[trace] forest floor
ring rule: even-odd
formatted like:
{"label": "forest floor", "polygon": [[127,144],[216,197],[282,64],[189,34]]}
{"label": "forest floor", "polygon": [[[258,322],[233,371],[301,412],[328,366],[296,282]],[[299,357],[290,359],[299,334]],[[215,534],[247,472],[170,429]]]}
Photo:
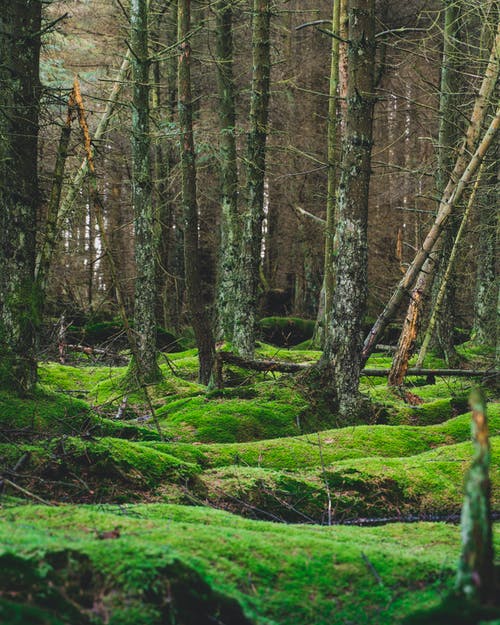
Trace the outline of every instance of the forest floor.
{"label": "forest floor", "polygon": [[[294,377],[276,374],[252,374],[234,367],[225,368],[226,389],[208,391],[196,383],[197,360],[195,349],[163,357],[163,382],[147,388],[154,415],[143,391],[126,388],[126,368],[95,365],[83,354],[78,366],[42,363],[38,393],[28,400],[0,393],[0,464],[5,479],[0,511],[0,623],[153,625],[157,623],[196,624],[398,624],[417,611],[438,605],[453,587],[460,540],[459,526],[450,522],[460,515],[463,476],[472,456],[467,398],[473,382],[462,379],[412,379],[408,403],[391,393],[383,378],[363,378],[362,390],[372,398],[374,408],[362,424],[343,424]],[[500,508],[500,405],[490,393],[488,408],[492,450],[493,508]],[[313,363],[320,353],[309,350],[276,348],[261,344],[258,356]],[[459,349],[471,367],[489,367],[488,353],[466,344]],[[388,355],[374,354],[367,366],[385,368],[391,363]],[[453,623],[473,623],[462,610]],[[445,366],[435,357],[426,366]],[[495,528],[495,541],[500,548],[500,532]]]}

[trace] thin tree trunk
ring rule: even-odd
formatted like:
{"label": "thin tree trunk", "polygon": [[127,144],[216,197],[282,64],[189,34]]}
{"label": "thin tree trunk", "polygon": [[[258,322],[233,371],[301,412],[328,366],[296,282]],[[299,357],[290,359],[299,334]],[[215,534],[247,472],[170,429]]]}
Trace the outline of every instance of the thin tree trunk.
{"label": "thin tree trunk", "polygon": [[492,525],[490,496],[491,486],[489,475],[490,457],[490,449],[485,401],[477,391],[472,398],[472,439],[474,446],[474,454],[472,463],[465,477],[464,496],[461,519],[462,550],[456,583],[457,590],[470,600],[484,602],[495,599],[495,575],[493,557]]}
{"label": "thin tree trunk", "polygon": [[31,2],[3,2],[0,14],[0,267],[0,388],[12,389],[22,394],[32,390],[36,382],[36,336],[40,321],[40,301],[34,273],[37,212],[39,197],[37,166],[38,124],[40,94],[39,73],[41,14],[41,2],[35,0]]}
{"label": "thin tree trunk", "polygon": [[497,34],[492,50],[484,78],[478,95],[476,99],[470,122],[462,148],[456,160],[455,166],[440,203],[436,218],[421,247],[384,309],[377,319],[365,340],[363,350],[363,362],[367,360],[388,324],[396,313],[405,296],[416,280],[425,263],[428,271],[434,265],[437,251],[436,244],[455,206],[460,199],[466,186],[477,170],[488,147],[496,133],[498,122],[498,114],[483,138],[481,145],[470,158],[479,137],[482,125],[486,117],[489,100],[494,88],[498,76],[500,51],[500,23]]}
{"label": "thin tree trunk", "polygon": [[185,279],[189,312],[199,352],[199,378],[201,383],[209,384],[215,357],[215,349],[210,316],[201,295],[203,286],[201,280],[199,253],[198,214],[196,182],[195,155],[192,122],[191,65],[191,4],[190,0],[178,0],[178,40],[180,44],[180,53],[178,61],[178,103],[181,151],[180,156],[182,176],[182,201],[184,220],[184,251]]}
{"label": "thin tree trunk", "polygon": [[367,294],[367,244],[368,198],[371,164],[372,128],[374,100],[375,56],[375,17],[374,0],[350,0],[348,4],[349,28],[347,105],[345,131],[343,136],[341,174],[338,196],[338,255],[333,312],[328,330],[322,362],[331,372],[340,414],[347,417],[355,415],[359,408],[359,379],[362,366],[361,359],[361,332]]}
{"label": "thin tree trunk", "polygon": [[235,89],[233,71],[233,61],[232,12],[231,3],[227,0],[218,0],[215,7],[217,31],[217,72],[219,99],[220,149],[221,191],[221,227],[219,273],[217,296],[218,314],[218,328],[222,338],[231,342],[234,328],[234,312],[236,307],[238,272],[238,236],[239,232],[238,215],[238,180],[235,126],[236,122],[235,103]]}
{"label": "thin tree trunk", "polygon": [[252,59],[253,65],[250,117],[250,128],[247,151],[247,206],[243,218],[238,278],[239,284],[237,303],[234,316],[234,326],[233,341],[235,348],[240,355],[248,357],[253,356],[255,345],[257,304],[258,300],[259,268],[261,260],[261,253],[266,157],[267,128],[269,108],[270,62],[270,21],[271,15],[270,0],[254,0],[253,7]]}
{"label": "thin tree trunk", "polygon": [[[388,381],[389,386],[400,386],[403,382],[410,357],[414,346],[423,305],[423,297],[427,293],[434,277],[436,265],[436,257],[439,250],[435,244],[422,266],[411,295],[411,300],[401,334]],[[470,180],[479,167],[500,126],[500,107],[497,113],[464,173],[459,181],[448,202],[445,206],[448,210],[446,215],[449,215],[453,206],[458,202]],[[432,229],[443,229],[442,221],[438,223],[441,209]]]}
{"label": "thin tree trunk", "polygon": [[333,0],[332,32],[338,37],[332,37],[328,116],[327,131],[327,150],[328,168],[324,263],[324,275],[323,284],[320,295],[320,304],[318,310],[318,316],[313,341],[315,345],[320,345],[325,334],[324,329],[328,324],[333,302],[333,295],[335,276],[335,263],[336,257],[334,248],[336,221],[336,181],[338,152],[337,148],[339,127],[337,111],[338,107],[339,64],[340,48],[340,22],[341,0]]}
{"label": "thin tree trunk", "polygon": [[[161,375],[157,362],[155,306],[156,294],[156,276],[157,240],[155,228],[152,196],[150,127],[149,122],[150,73],[148,25],[148,0],[132,0],[130,11],[130,37],[133,90],[132,113],[132,158],[133,162],[132,185],[132,201],[134,213],[136,278],[134,301],[134,331],[136,339],[136,352],[131,363],[131,373],[138,366],[144,381],[151,382],[160,379]],[[140,362],[136,363],[136,357]]]}
{"label": "thin tree trunk", "polygon": [[[462,5],[454,0],[445,0],[445,12],[439,112],[438,155],[438,165],[436,177],[437,196],[441,198],[454,163],[454,155],[459,144],[463,125],[460,114],[462,76],[461,72],[462,64],[460,50],[462,11]],[[452,274],[447,277],[447,289],[441,294],[440,313],[435,319],[436,331],[436,345],[450,367],[457,364],[459,359],[455,349],[453,339],[455,323],[455,286]],[[452,217],[444,231],[441,258],[436,275],[436,284],[442,284],[446,263],[454,244],[457,235],[458,221],[457,217]],[[437,298],[437,288],[433,297]],[[438,307],[434,303],[434,311]]]}

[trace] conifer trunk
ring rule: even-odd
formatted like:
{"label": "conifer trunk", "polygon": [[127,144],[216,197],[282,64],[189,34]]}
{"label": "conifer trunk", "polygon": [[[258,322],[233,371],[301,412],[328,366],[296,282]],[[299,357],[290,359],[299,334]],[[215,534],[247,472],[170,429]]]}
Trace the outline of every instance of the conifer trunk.
{"label": "conifer trunk", "polygon": [[180,53],[178,61],[178,105],[181,149],[180,156],[182,179],[182,202],[184,221],[184,251],[185,279],[189,312],[199,352],[199,379],[202,384],[209,384],[215,357],[215,349],[210,316],[203,298],[200,266],[195,156],[192,121],[191,66],[191,4],[190,0],[178,0],[178,39],[180,47]]}
{"label": "conifer trunk", "polygon": [[9,388],[22,394],[32,390],[36,382],[36,335],[40,320],[39,299],[34,275],[37,209],[39,201],[37,166],[38,122],[40,93],[39,69],[41,15],[41,1],[13,0],[2,4],[0,15],[0,306],[0,388]]}
{"label": "conifer trunk", "polygon": [[156,242],[152,195],[149,111],[150,86],[149,82],[150,66],[148,46],[148,0],[132,0],[130,7],[130,19],[131,25],[130,36],[133,89],[132,116],[132,156],[133,164],[132,187],[132,200],[134,211],[136,278],[135,284],[134,313],[135,354],[131,364],[131,372],[136,366],[141,368],[141,378],[145,383],[160,379],[160,372],[157,362],[155,305],[157,240]]}
{"label": "conifer trunk", "polygon": [[362,326],[367,294],[367,245],[368,195],[370,178],[375,65],[374,0],[351,0],[348,4],[349,33],[348,60],[348,78],[346,120],[342,146],[341,175],[338,194],[338,222],[337,226],[338,254],[333,312],[326,339],[323,362],[330,369],[340,414],[347,417],[356,413],[359,407],[359,380],[361,368]]}
{"label": "conifer trunk", "polygon": [[247,206],[243,216],[238,278],[238,295],[234,318],[234,329],[233,340],[234,346],[240,355],[250,358],[254,354],[256,331],[256,319],[258,298],[259,269],[261,257],[262,232],[266,154],[267,129],[269,106],[270,64],[270,19],[271,15],[270,0],[254,0],[253,9],[252,57],[253,65],[250,117],[250,129],[247,148]]}
{"label": "conifer trunk", "polygon": [[217,73],[219,98],[220,150],[221,196],[221,229],[219,271],[217,296],[218,328],[222,338],[231,341],[234,329],[234,312],[236,307],[238,273],[238,180],[235,129],[236,120],[235,105],[235,89],[233,71],[233,44],[232,27],[233,13],[229,0],[219,0],[215,6],[217,31],[216,35]]}

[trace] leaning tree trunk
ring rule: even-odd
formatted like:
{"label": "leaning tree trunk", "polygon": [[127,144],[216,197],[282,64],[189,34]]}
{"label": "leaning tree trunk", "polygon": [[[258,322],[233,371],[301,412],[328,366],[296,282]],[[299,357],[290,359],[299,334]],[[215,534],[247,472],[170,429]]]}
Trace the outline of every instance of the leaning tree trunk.
{"label": "leaning tree trunk", "polygon": [[457,590],[470,600],[484,602],[494,599],[495,585],[490,494],[491,486],[489,475],[490,449],[485,401],[481,394],[476,392],[471,397],[472,413],[472,438],[474,446],[474,454],[472,463],[465,476],[464,497],[461,518],[462,550],[456,584]]}
{"label": "leaning tree trunk", "polygon": [[180,53],[178,61],[178,110],[180,131],[182,187],[181,197],[184,219],[184,249],[185,279],[189,312],[199,352],[199,378],[201,383],[209,384],[215,357],[215,349],[210,316],[202,297],[203,289],[199,256],[198,216],[196,181],[195,154],[192,123],[191,64],[191,23],[190,0],[178,0],[178,40],[180,44]]}
{"label": "leaning tree trunk", "polygon": [[418,278],[424,281],[427,287],[427,279],[422,273],[434,272],[439,239],[456,205],[460,200],[465,189],[480,165],[498,129],[499,111],[483,137],[481,144],[471,158],[470,155],[476,146],[487,112],[489,100],[495,86],[499,72],[500,44],[500,23],[479,93],[476,98],[470,121],[462,147],[457,157],[454,168],[440,202],[436,218],[423,243],[396,289],[365,339],[362,356],[365,363],[390,321],[396,313],[401,303]]}
{"label": "leaning tree trunk", "polygon": [[[459,113],[462,100],[461,87],[463,79],[461,71],[462,66],[460,45],[462,13],[461,4],[453,0],[445,0],[445,12],[440,94],[438,143],[438,165],[436,179],[436,186],[438,198],[442,196],[454,164],[453,157],[461,138],[463,122]],[[453,340],[455,321],[455,295],[454,272],[447,281],[447,288],[443,295],[439,313],[436,318],[436,345],[449,365],[457,364],[458,359]],[[456,236],[459,219],[455,215],[449,222],[444,234],[440,261],[436,275],[436,285],[442,283],[447,264]],[[434,290],[434,301],[436,300],[439,286]]]}
{"label": "leaning tree trunk", "polygon": [[237,305],[235,311],[233,340],[235,348],[241,356],[251,357],[254,352],[258,293],[259,271],[261,253],[265,174],[270,75],[270,19],[271,13],[270,0],[254,0],[253,9],[253,34],[252,38],[253,66],[250,118],[250,128],[247,151],[247,206],[243,218],[241,237],[241,251],[239,260]]}
{"label": "leaning tree trunk", "polygon": [[[437,251],[434,247],[423,264],[411,293],[411,300],[407,312],[388,380],[388,386],[401,386],[414,348],[422,311],[423,297],[428,291],[435,273]],[[466,170],[458,182],[448,204],[450,210],[459,200],[466,186],[479,167],[500,127],[500,107],[477,149]],[[442,222],[438,222],[439,214],[433,228],[437,228]]]}
{"label": "leaning tree trunk", "polygon": [[217,72],[219,98],[220,150],[221,194],[221,223],[220,252],[217,298],[218,329],[222,338],[231,341],[234,329],[234,312],[237,304],[238,258],[238,181],[235,127],[236,122],[235,103],[235,89],[233,71],[233,55],[232,14],[231,2],[227,0],[219,0],[215,6],[217,30],[216,36]]}
{"label": "leaning tree trunk", "polygon": [[370,176],[374,95],[375,49],[374,27],[375,23],[374,0],[350,0],[348,7],[349,28],[347,105],[345,129],[342,147],[341,175],[338,196],[338,256],[334,303],[322,362],[330,370],[340,413],[344,416],[351,416],[357,412],[359,405],[359,380],[361,368],[361,334],[367,294],[367,241],[368,199]]}
{"label": "leaning tree trunk", "polygon": [[149,73],[150,66],[148,46],[148,0],[132,0],[130,8],[130,19],[131,27],[130,36],[133,90],[132,113],[132,158],[133,162],[132,185],[132,199],[134,214],[136,276],[134,302],[134,317],[135,351],[131,364],[131,374],[139,367],[142,382],[157,381],[161,376],[157,362],[155,306],[156,294],[156,266],[157,248],[152,197],[151,162],[150,153],[151,147],[149,121]]}
{"label": "leaning tree trunk", "polygon": [[36,335],[39,324],[39,299],[34,275],[37,210],[39,199],[37,167],[38,120],[40,91],[39,80],[39,65],[41,14],[42,2],[13,0],[2,4],[0,15],[0,260],[0,388],[9,388],[23,394],[32,390],[36,381],[36,356],[35,351]]}

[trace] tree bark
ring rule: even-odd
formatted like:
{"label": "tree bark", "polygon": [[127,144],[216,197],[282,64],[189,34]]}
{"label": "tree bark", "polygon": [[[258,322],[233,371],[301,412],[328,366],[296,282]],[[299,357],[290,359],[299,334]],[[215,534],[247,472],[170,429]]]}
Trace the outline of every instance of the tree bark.
{"label": "tree bark", "polygon": [[184,251],[185,279],[189,312],[199,352],[199,378],[201,383],[209,384],[215,357],[215,349],[210,316],[202,296],[203,288],[200,276],[198,221],[195,157],[192,120],[191,65],[191,47],[190,43],[191,29],[191,0],[178,0],[178,40],[180,44],[180,54],[178,60],[178,106],[181,150],[180,156],[182,179],[182,202],[184,221]]}
{"label": "tree bark", "polygon": [[132,108],[132,159],[133,163],[132,182],[132,201],[134,212],[136,279],[135,284],[134,307],[134,328],[136,352],[131,363],[131,373],[138,366],[141,370],[141,379],[146,382],[152,382],[160,379],[161,375],[157,361],[155,305],[156,301],[156,263],[158,247],[154,220],[151,171],[151,148],[149,114],[150,81],[150,72],[148,24],[148,0],[132,0],[130,7],[130,37],[133,91]]}
{"label": "tree bark", "polygon": [[375,17],[373,0],[350,0],[348,7],[349,26],[347,107],[342,149],[341,175],[338,194],[338,254],[334,304],[322,361],[322,366],[327,366],[333,377],[330,382],[334,388],[340,414],[347,417],[356,413],[359,407],[359,380],[361,368],[361,332],[367,294],[367,244],[368,198],[370,177],[374,96],[375,52]]}
{"label": "tree bark", "polygon": [[3,3],[0,15],[0,253],[0,388],[9,388],[23,394],[32,390],[36,382],[36,336],[40,321],[39,296],[35,279],[35,248],[39,194],[37,168],[38,124],[40,94],[39,73],[41,14],[41,1],[30,1],[13,0]]}
{"label": "tree bark", "polygon": [[499,69],[500,45],[500,23],[483,81],[478,95],[476,99],[470,121],[464,141],[439,206],[436,218],[423,243],[399,284],[365,340],[363,350],[363,362],[367,360],[388,324],[396,313],[405,296],[414,283],[422,270],[429,271],[435,263],[436,255],[438,248],[436,244],[454,208],[460,199],[466,186],[477,170],[488,148],[496,133],[499,121],[498,113],[484,136],[481,144],[472,157],[468,156],[473,152],[481,131],[481,127],[486,117],[489,100],[497,80]]}
{"label": "tree bark", "polygon": [[[462,57],[460,51],[462,12],[462,5],[454,0],[445,0],[445,12],[439,112],[438,155],[438,165],[436,177],[436,186],[438,197],[442,196],[454,164],[454,155],[459,144],[463,125],[460,114],[462,75]],[[447,279],[447,287],[441,296],[440,311],[436,318],[436,332],[435,343],[439,352],[450,366],[457,364],[459,359],[454,346],[453,338],[455,323],[455,288],[454,277],[451,273]],[[455,242],[458,225],[458,216],[450,219],[443,235],[441,258],[436,275],[436,285],[442,284],[447,262]],[[437,288],[434,292],[434,301],[438,295]]]}
{"label": "tree bark", "polygon": [[237,303],[238,265],[238,237],[239,233],[238,212],[238,178],[235,127],[236,123],[235,100],[235,89],[233,71],[233,47],[232,24],[233,16],[231,4],[228,0],[218,0],[215,6],[217,32],[216,37],[217,72],[219,103],[218,109],[220,129],[221,215],[221,226],[219,272],[217,295],[217,320],[220,337],[231,342],[234,329],[234,314]]}
{"label": "tree bark", "polygon": [[474,446],[474,454],[472,463],[465,477],[464,496],[461,519],[462,549],[456,584],[457,590],[470,600],[484,602],[495,599],[495,575],[493,557],[492,525],[490,496],[491,486],[489,475],[490,449],[485,403],[484,399],[478,392],[472,396],[472,439]]}
{"label": "tree bark", "polygon": [[248,357],[253,355],[255,346],[257,305],[258,301],[259,267],[261,260],[261,253],[265,174],[267,129],[269,106],[270,62],[270,19],[271,15],[270,0],[254,0],[253,7],[252,59],[253,65],[250,119],[250,131],[248,136],[247,157],[247,206],[243,216],[238,277],[239,287],[234,319],[233,343],[239,354]]}

